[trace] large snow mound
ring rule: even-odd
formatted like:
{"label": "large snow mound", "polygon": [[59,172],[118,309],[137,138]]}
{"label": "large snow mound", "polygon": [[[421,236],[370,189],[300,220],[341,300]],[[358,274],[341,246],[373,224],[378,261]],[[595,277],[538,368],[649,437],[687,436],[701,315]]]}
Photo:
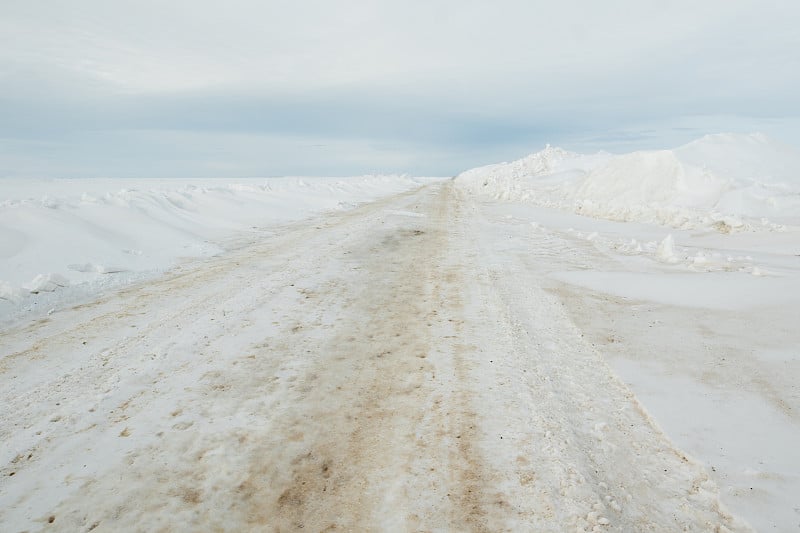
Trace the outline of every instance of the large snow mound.
{"label": "large snow mound", "polygon": [[709,135],[673,150],[642,151],[619,155],[603,153],[583,155],[548,146],[542,151],[515,162],[498,164],[467,171],[457,177],[455,182],[471,193],[501,199],[532,202],[541,205],[571,210],[584,215],[615,220],[651,222],[682,228],[710,226],[724,232],[746,229],[780,229],[784,223],[800,223],[800,153],[757,133],[748,135],[730,134]]}

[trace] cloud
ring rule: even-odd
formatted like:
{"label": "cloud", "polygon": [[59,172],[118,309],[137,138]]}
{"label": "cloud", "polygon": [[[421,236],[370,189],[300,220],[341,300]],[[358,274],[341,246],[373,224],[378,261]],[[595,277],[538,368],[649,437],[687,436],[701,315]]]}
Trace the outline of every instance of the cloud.
{"label": "cloud", "polygon": [[[138,165],[142,172],[181,171],[168,149],[183,150],[185,168],[202,175],[208,167],[192,163],[212,138],[226,145],[244,139],[242,148],[218,154],[219,167],[236,172],[297,173],[301,170],[337,174],[355,172],[372,163],[375,170],[394,169],[406,161],[407,170],[451,174],[483,157],[516,157],[549,142],[638,147],[678,138],[681,133],[669,125],[688,116],[697,132],[721,121],[735,128],[758,124],[791,134],[800,109],[796,88],[800,83],[800,35],[791,24],[800,14],[800,4],[765,5],[754,1],[660,2],[613,0],[606,2],[475,2],[288,1],[178,2],[85,0],[77,4],[7,1],[0,27],[0,147],[8,155],[0,174],[26,173],[37,165],[20,163],[45,158],[53,172],[62,167],[114,174]],[[88,138],[122,142],[116,159],[105,158],[102,168]],[[307,152],[286,148],[313,144],[339,147],[335,156],[322,150]],[[294,164],[279,155],[289,152],[305,159]],[[69,148],[48,151],[48,141]]]}

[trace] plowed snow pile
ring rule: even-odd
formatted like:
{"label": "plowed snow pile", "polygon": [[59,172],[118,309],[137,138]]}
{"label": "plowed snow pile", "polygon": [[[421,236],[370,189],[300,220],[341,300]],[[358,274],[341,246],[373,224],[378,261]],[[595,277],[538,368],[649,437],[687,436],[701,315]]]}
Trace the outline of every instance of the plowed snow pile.
{"label": "plowed snow pile", "polygon": [[588,216],[624,221],[650,222],[681,228],[712,227],[722,232],[763,229],[780,231],[784,225],[800,223],[800,154],[762,135],[711,134],[674,150],[642,151],[621,155],[602,153],[583,155],[548,146],[544,150],[517,161],[473,169],[458,176],[457,181],[472,192],[494,198],[530,202],[542,206],[566,209]]}
{"label": "plowed snow pile", "polygon": [[365,176],[348,178],[287,178],[228,180],[222,179],[0,179],[0,322],[37,310],[44,312],[65,302],[87,297],[100,291],[174,266],[180,258],[211,256],[226,247],[225,240],[235,235],[263,232],[265,225],[298,220],[326,210],[338,210],[421,185],[423,181],[405,176]]}

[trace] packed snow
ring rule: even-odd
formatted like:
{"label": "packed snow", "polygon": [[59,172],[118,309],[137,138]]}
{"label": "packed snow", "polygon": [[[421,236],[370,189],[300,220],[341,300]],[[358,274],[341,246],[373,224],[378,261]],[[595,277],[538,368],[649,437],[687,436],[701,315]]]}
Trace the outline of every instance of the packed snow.
{"label": "packed snow", "polygon": [[706,136],[676,149],[616,155],[605,153],[581,155],[550,146],[518,161],[473,169],[458,176],[455,181],[478,201],[484,214],[502,237],[485,255],[498,258],[514,253],[529,255],[529,270],[544,274],[582,332],[601,351],[678,446],[708,466],[721,488],[721,498],[759,530],[784,531],[797,528],[800,505],[800,462],[795,443],[800,442],[800,398],[796,384],[800,376],[800,340],[795,323],[800,307],[800,157],[797,152],[760,134],[745,135],[721,134]]}
{"label": "packed snow", "polygon": [[393,176],[251,180],[0,180],[0,313],[3,320],[0,389],[6,409],[0,416],[0,530],[39,530],[203,529],[258,530],[268,527],[313,529],[602,531],[795,530],[800,516],[800,393],[800,341],[795,320],[800,308],[800,158],[795,151],[761,135],[711,135],[675,149],[621,154],[577,154],[551,146],[518,161],[468,170],[450,181]]}

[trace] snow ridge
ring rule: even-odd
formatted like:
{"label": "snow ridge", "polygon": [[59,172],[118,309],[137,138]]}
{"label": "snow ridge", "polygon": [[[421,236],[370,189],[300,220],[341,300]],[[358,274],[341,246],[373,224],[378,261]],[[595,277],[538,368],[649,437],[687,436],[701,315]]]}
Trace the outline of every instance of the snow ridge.
{"label": "snow ridge", "polygon": [[248,235],[269,233],[268,226],[301,219],[323,211],[349,209],[361,203],[420,186],[425,180],[403,176],[374,175],[348,178],[284,178],[227,180],[223,179],[0,179],[0,323],[36,311],[44,312],[63,303],[65,299],[78,301],[111,287],[122,285],[171,268],[183,258],[212,256],[231,246],[230,238],[244,239]]}
{"label": "snow ridge", "polygon": [[549,146],[541,151],[514,162],[487,166],[467,171],[457,176],[456,182],[470,193],[498,199],[527,202],[571,211],[588,216],[613,220],[646,222],[679,228],[709,227],[724,233],[746,230],[782,230],[786,224],[800,224],[800,154],[759,133],[749,135],[727,134],[709,135],[673,150],[640,151],[615,156],[602,152],[590,155],[578,154]]}

